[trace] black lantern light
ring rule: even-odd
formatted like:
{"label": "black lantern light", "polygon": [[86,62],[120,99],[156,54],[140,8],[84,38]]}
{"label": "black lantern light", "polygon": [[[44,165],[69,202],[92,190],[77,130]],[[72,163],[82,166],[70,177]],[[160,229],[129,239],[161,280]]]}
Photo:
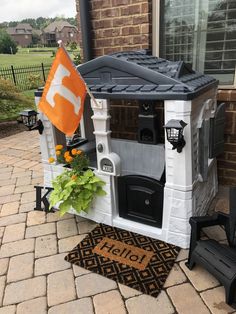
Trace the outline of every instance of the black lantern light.
{"label": "black lantern light", "polygon": [[20,114],[23,123],[30,131],[33,130],[38,130],[41,135],[43,132],[44,127],[43,124],[41,120],[37,120],[37,115],[38,113],[34,110],[29,109],[22,111]]}
{"label": "black lantern light", "polygon": [[184,139],[183,132],[183,130],[187,124],[183,121],[181,120],[177,120],[173,119],[169,121],[168,121],[166,125],[164,125],[165,130],[166,128],[167,139],[172,145],[173,146],[172,149],[177,149],[178,154],[179,153],[182,152],[182,148],[184,147],[186,143]]}

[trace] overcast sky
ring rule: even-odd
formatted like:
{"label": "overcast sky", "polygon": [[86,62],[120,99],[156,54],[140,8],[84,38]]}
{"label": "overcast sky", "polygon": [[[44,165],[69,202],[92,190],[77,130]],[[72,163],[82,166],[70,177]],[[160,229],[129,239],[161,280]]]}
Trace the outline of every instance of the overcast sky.
{"label": "overcast sky", "polygon": [[0,0],[0,22],[9,21],[17,21],[21,20],[25,18],[36,18],[41,16],[44,17],[54,17],[58,15],[65,15],[65,17],[75,17],[76,13],[76,0]]}

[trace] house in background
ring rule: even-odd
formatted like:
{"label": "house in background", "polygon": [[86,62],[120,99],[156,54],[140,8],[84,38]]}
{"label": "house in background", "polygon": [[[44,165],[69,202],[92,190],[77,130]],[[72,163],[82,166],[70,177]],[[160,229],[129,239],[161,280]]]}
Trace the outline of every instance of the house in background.
{"label": "house in background", "polygon": [[[175,61],[180,60],[191,63],[195,70],[214,76],[220,81],[220,87],[218,91],[218,101],[226,103],[225,151],[218,159],[218,173],[221,184],[236,185],[236,86],[234,82],[236,59],[236,0],[201,0],[197,1],[187,0],[183,1],[175,0],[143,0],[139,1],[127,0],[98,0],[82,1],[76,0],[78,15],[78,25],[80,44],[85,60],[114,52],[129,50],[150,49],[153,55]],[[137,110],[137,104],[125,108],[123,101],[110,106],[117,111],[117,117],[123,117],[122,121],[117,119],[115,126],[130,129],[124,125],[125,121],[131,121],[127,118],[132,116],[132,110]],[[124,117],[118,112],[126,112],[128,117]],[[86,11],[90,17],[86,21]],[[121,131],[117,129],[118,134]]]}
{"label": "house in background", "polygon": [[42,36],[42,43],[47,46],[56,46],[58,40],[62,40],[63,44],[67,44],[73,42],[78,42],[78,32],[77,28],[66,21],[54,21],[45,28],[43,29]]}
{"label": "house in background", "polygon": [[11,37],[17,44],[18,45],[22,47],[26,47],[30,45],[32,42],[32,34],[33,30],[30,24],[26,23],[20,23],[15,27],[11,27],[7,28],[7,32]]}

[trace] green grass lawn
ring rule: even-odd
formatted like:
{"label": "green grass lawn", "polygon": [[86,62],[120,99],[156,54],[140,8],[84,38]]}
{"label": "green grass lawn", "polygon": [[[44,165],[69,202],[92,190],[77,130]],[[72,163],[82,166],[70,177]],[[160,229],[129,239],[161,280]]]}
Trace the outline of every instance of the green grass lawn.
{"label": "green grass lawn", "polygon": [[17,54],[18,53],[22,54],[26,54],[39,53],[37,52],[43,53],[47,53],[52,54],[52,52],[57,50],[57,48],[43,47],[26,48],[22,48],[20,47],[19,46]]}
{"label": "green grass lawn", "polygon": [[[15,66],[19,66],[36,65],[43,63],[47,64],[51,64],[54,58],[53,55],[53,51],[56,51],[56,48],[19,48],[17,53],[15,55],[5,54],[0,54],[0,68],[7,67],[11,66],[11,65]],[[73,59],[73,55],[74,54],[70,53],[72,59]]]}
{"label": "green grass lawn", "polygon": [[14,66],[18,66],[37,65],[43,63],[48,64],[52,63],[53,59],[52,57],[52,53],[32,53],[26,54],[28,53],[24,53],[20,54],[18,53],[14,55],[0,54],[0,66],[1,68],[6,67],[8,67],[12,65]]}

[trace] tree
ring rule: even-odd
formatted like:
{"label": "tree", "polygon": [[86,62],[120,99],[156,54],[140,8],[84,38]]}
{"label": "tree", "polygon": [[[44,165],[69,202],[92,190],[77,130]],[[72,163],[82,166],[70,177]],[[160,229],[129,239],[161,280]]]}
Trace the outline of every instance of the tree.
{"label": "tree", "polygon": [[70,17],[72,18],[66,18],[67,21],[72,25],[77,26],[77,22],[76,18]]}
{"label": "tree", "polygon": [[1,30],[0,31],[0,53],[5,54],[16,54],[17,50],[17,45],[15,41],[5,32],[7,31]]}
{"label": "tree", "polygon": [[36,23],[37,27],[35,28],[40,29],[42,29],[47,26],[46,25],[48,18],[40,17],[39,17],[36,19]]}
{"label": "tree", "polygon": [[18,23],[17,21],[11,21],[8,23],[8,27],[16,27]]}
{"label": "tree", "polygon": [[27,18],[22,20],[21,19],[21,23],[26,23],[31,25],[31,27],[36,29],[37,28],[36,21],[35,19],[31,18]]}
{"label": "tree", "polygon": [[34,32],[32,34],[32,44],[38,44],[40,41],[41,40],[40,35]]}
{"label": "tree", "polygon": [[8,27],[8,23],[7,22],[3,22],[1,23],[0,24],[0,29],[6,29]]}

